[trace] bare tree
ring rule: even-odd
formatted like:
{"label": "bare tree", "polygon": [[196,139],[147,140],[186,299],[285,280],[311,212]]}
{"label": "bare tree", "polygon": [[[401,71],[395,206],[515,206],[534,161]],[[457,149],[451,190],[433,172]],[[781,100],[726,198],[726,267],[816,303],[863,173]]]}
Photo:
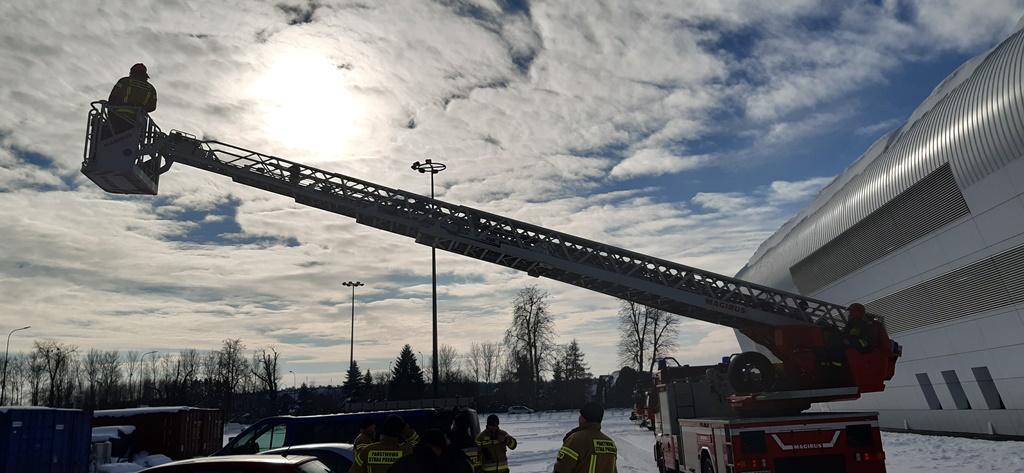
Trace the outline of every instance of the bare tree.
{"label": "bare tree", "polygon": [[461,381],[461,360],[458,354],[458,350],[450,345],[444,344],[439,347],[438,358],[439,375],[443,383],[453,383]]}
{"label": "bare tree", "polygon": [[650,343],[647,336],[651,333],[648,326],[650,319],[646,313],[650,308],[632,301],[622,300],[618,315],[621,332],[618,352],[622,365],[635,367],[639,371],[643,371],[646,360],[645,351]]}
{"label": "bare tree", "polygon": [[652,370],[658,358],[665,356],[676,347],[677,343],[680,320],[678,316],[656,309],[648,308],[647,313],[649,320],[648,324],[650,332],[649,338],[650,342],[650,364],[648,370]]}
{"label": "bare tree", "polygon": [[197,349],[185,349],[180,351],[177,357],[168,356],[164,358],[163,369],[164,373],[157,392],[161,394],[168,402],[176,404],[192,404],[198,400],[195,391],[198,381],[202,357]]}
{"label": "bare tree", "polygon": [[277,414],[277,401],[280,382],[283,376],[278,363],[279,354],[273,346],[269,348],[263,348],[253,353],[252,366],[252,372],[258,385],[257,391],[267,391],[270,397],[269,402],[269,410],[268,415],[272,415]]}
{"label": "bare tree", "polygon": [[10,355],[7,377],[8,384],[6,385],[5,398],[7,405],[13,406],[22,405],[24,402],[24,395],[30,385],[29,376],[29,370],[30,356],[20,353]]}
{"label": "bare tree", "polygon": [[103,352],[99,361],[99,378],[101,387],[98,393],[98,406],[101,408],[107,408],[116,407],[121,399],[119,392],[123,378],[121,370],[120,353],[116,350],[109,350]]}
{"label": "bare tree", "polygon": [[73,388],[72,373],[74,355],[77,350],[77,346],[61,344],[55,341],[35,341],[34,347],[43,365],[43,369],[48,382],[46,405],[50,407],[68,407],[71,403],[71,393]]}
{"label": "bare tree", "polygon": [[679,320],[678,316],[630,301],[623,300],[619,312],[619,319],[621,331],[619,349],[620,360],[626,365],[636,367],[638,372],[648,371],[652,369],[658,358],[665,356],[676,346]]}
{"label": "bare tree", "polygon": [[27,361],[29,387],[30,391],[30,405],[35,406],[41,405],[43,394],[42,390],[44,375],[46,369],[46,365],[43,354],[38,350],[33,350],[29,355]]}
{"label": "bare tree", "polygon": [[136,391],[134,385],[134,379],[136,371],[140,368],[139,362],[140,354],[136,351],[130,350],[125,353],[124,360],[124,368],[127,380],[126,387],[126,399],[132,400],[136,399]]}
{"label": "bare tree", "polygon": [[101,384],[101,373],[102,351],[93,347],[86,354],[83,364],[83,371],[87,384],[83,393],[85,398],[85,407],[88,409],[96,409],[98,405],[98,394]]}
{"label": "bare tree", "polygon": [[224,339],[222,349],[216,354],[216,387],[222,401],[222,406],[228,419],[233,419],[232,407],[234,396],[240,386],[243,385],[249,373],[248,360],[242,355],[245,348],[240,339]]}
{"label": "bare tree", "polygon": [[472,342],[468,354],[468,371],[474,382],[480,382],[484,368],[484,357],[482,344],[474,342]]}
{"label": "bare tree", "polygon": [[512,301],[513,309],[513,319],[505,334],[505,342],[514,353],[525,356],[530,368],[535,388],[539,390],[542,380],[542,373],[546,366],[553,346],[554,332],[554,320],[548,309],[548,293],[539,289],[536,285],[523,288]]}
{"label": "bare tree", "polygon": [[501,367],[504,351],[504,344],[499,342],[487,342],[481,346],[483,361],[483,371],[484,381],[488,383],[493,383],[499,381]]}

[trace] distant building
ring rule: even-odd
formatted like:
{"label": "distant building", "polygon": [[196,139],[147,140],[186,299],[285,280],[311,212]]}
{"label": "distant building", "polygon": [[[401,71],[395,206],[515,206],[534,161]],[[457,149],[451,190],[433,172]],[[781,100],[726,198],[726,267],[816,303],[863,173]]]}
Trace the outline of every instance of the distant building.
{"label": "distant building", "polygon": [[[828,404],[832,410],[878,410],[883,428],[1024,436],[1024,158],[1024,149],[1024,34],[1019,30],[990,51],[970,60],[942,82],[905,124],[882,138],[823,190],[799,214],[763,243],[737,277],[836,303],[863,302],[870,312],[884,316],[890,335],[905,347],[894,377],[884,392],[864,396],[861,400]],[[741,345],[748,350],[755,347],[741,336]]]}

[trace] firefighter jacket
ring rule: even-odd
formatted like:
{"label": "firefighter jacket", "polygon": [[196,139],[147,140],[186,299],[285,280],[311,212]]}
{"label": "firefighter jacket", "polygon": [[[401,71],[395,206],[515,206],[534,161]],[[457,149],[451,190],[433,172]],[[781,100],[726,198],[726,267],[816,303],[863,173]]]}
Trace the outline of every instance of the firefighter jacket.
{"label": "firefighter jacket", "polygon": [[468,432],[460,431],[454,431],[450,434],[451,446],[452,446],[464,452],[467,458],[473,467],[473,471],[480,472],[480,467],[478,446],[475,439]]}
{"label": "firefighter jacket", "polygon": [[400,443],[398,438],[389,436],[383,435],[380,441],[373,443],[367,445],[356,452],[353,466],[351,468],[350,473],[386,473],[394,462],[411,452],[413,448],[411,444],[407,443]]}
{"label": "firefighter jacket", "polygon": [[407,443],[411,446],[415,446],[420,440],[420,436],[413,428],[406,424],[401,434],[401,441]]}
{"label": "firefighter jacket", "polygon": [[363,446],[368,445],[374,442],[373,436],[363,432],[360,433],[352,443],[353,447],[353,451],[356,452]]}
{"label": "firefighter jacket", "polygon": [[506,448],[514,450],[517,445],[517,441],[506,432],[499,429],[492,436],[490,431],[485,430],[477,436],[476,441],[478,448],[478,460],[482,472],[486,473],[491,472],[508,472],[508,466]]}
{"label": "firefighter jacket", "polygon": [[599,423],[590,423],[585,426],[574,429],[567,433],[563,440],[563,445],[558,453],[554,468],[554,473],[617,473],[617,452],[615,444],[609,437],[601,432]]}
{"label": "firefighter jacket", "polygon": [[[157,93],[153,85],[143,78],[123,77],[113,87],[108,98],[108,104],[113,106],[120,105],[126,105],[143,108],[146,112],[151,112],[155,111],[157,104]],[[123,113],[115,108],[114,112]]]}

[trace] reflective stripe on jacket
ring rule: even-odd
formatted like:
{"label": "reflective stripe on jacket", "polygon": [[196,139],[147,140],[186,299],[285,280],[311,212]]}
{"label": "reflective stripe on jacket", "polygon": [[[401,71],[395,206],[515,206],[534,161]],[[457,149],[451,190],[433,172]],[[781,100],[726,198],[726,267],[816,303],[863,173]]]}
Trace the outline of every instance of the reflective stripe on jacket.
{"label": "reflective stripe on jacket", "polygon": [[[482,472],[501,472],[508,471],[507,454],[505,449],[515,449],[517,445],[517,441],[505,432],[501,430],[497,430],[492,438],[489,431],[485,430],[477,436],[476,441],[478,448],[478,459]],[[504,441],[498,439],[504,435]]]}
{"label": "reflective stripe on jacket", "polygon": [[413,447],[407,443],[400,443],[397,438],[388,436],[382,436],[380,441],[367,445],[356,452],[353,466],[350,471],[352,473],[386,473],[393,463],[402,457],[410,453]]}
{"label": "reflective stripe on jacket", "polygon": [[617,451],[614,441],[600,431],[600,423],[590,423],[585,426],[574,429],[567,433],[563,440],[563,444],[558,453],[554,468],[554,473],[617,473]]}
{"label": "reflective stripe on jacket", "polygon": [[374,442],[372,436],[361,432],[356,438],[353,442],[353,452],[359,451],[363,447]]}

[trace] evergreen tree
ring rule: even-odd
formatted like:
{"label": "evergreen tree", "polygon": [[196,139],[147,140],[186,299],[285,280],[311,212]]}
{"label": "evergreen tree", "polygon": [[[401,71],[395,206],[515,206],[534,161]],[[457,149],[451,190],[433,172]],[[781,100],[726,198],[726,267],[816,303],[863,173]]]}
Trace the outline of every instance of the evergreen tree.
{"label": "evergreen tree", "polygon": [[363,396],[365,400],[371,401],[373,390],[374,385],[372,376],[370,370],[367,370],[362,380],[362,387],[364,395]]}
{"label": "evergreen tree", "polygon": [[571,343],[567,345],[561,350],[560,355],[553,364],[556,373],[553,385],[555,401],[567,404],[563,407],[579,407],[586,401],[590,383],[593,377],[584,361],[584,355],[577,340],[573,339]]}
{"label": "evergreen tree", "polygon": [[389,398],[393,400],[408,400],[421,398],[425,385],[423,372],[419,366],[410,345],[406,343],[395,362],[392,372],[393,378],[390,384],[390,391]]}
{"label": "evergreen tree", "polygon": [[362,385],[362,378],[361,371],[358,367],[358,363],[354,360],[346,373],[346,377],[343,386],[345,395],[348,399],[348,402],[357,402],[361,400],[363,392]]}

